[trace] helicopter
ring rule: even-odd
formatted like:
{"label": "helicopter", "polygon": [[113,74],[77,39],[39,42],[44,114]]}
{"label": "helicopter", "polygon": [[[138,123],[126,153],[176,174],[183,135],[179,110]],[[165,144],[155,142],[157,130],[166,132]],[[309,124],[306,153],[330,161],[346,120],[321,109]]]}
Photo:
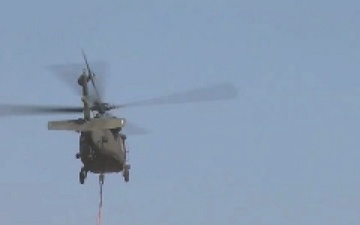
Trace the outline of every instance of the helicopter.
{"label": "helicopter", "polygon": [[[129,152],[126,147],[127,135],[136,134],[147,134],[146,130],[130,122],[123,118],[112,115],[109,111],[126,107],[166,104],[173,104],[222,100],[230,100],[235,98],[237,94],[236,88],[230,83],[222,83],[208,87],[195,89],[184,92],[179,92],[173,94],[125,104],[115,105],[104,102],[98,87],[97,76],[91,67],[83,50],[82,52],[84,63],[80,64],[76,64],[76,77],[71,76],[71,85],[77,85],[81,92],[81,96],[82,106],[61,106],[27,105],[0,104],[0,114],[18,115],[64,113],[83,113],[82,117],[76,119],[64,120],[48,121],[48,130],[74,131],[80,134],[79,139],[79,148],[74,157],[82,162],[82,166],[79,172],[79,183],[84,184],[89,173],[99,174],[99,181],[103,183],[105,174],[114,173],[122,173],[123,178],[126,183],[130,180],[130,165],[127,158]],[[70,73],[75,74],[74,67],[63,65],[53,66],[54,70],[63,80],[65,73]]]}

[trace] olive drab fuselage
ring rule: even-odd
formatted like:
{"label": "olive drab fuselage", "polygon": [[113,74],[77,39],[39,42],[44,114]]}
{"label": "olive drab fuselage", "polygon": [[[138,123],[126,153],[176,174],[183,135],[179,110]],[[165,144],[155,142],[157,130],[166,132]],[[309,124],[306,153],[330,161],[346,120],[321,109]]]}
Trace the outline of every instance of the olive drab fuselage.
{"label": "olive drab fuselage", "polygon": [[114,173],[121,172],[124,168],[125,163],[126,165],[126,147],[125,142],[126,136],[120,132],[120,129],[107,129],[105,130],[98,130],[85,132],[81,132],[80,139],[80,147],[79,151],[81,160],[84,166],[84,169],[93,173],[101,174],[102,173]]}

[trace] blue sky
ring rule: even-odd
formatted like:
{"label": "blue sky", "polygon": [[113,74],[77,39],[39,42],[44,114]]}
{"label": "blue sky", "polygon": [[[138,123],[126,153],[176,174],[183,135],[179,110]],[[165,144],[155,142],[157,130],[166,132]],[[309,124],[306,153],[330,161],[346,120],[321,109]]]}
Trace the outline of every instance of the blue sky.
{"label": "blue sky", "polygon": [[[241,1],[65,1],[3,1],[0,10],[0,64],[1,70],[0,103],[81,104],[79,97],[46,70],[46,66],[59,63],[81,62],[81,47],[86,50],[89,60],[105,60],[109,65],[106,98],[111,103],[121,103],[231,80],[240,92],[236,101],[172,106],[160,106],[119,110],[113,113],[124,117],[151,131],[147,136],[129,136],[128,142],[132,167],[130,183],[125,184],[120,174],[107,176],[104,191],[103,224],[133,224],[152,225],[156,224],[189,225],[214,224],[280,225],[357,224],[360,219],[359,171],[360,145],[358,140],[359,128],[359,53],[360,47],[358,1]],[[83,187],[78,182],[78,174],[81,164],[74,156],[78,147],[77,133],[47,131],[47,120],[75,118],[79,115],[47,116],[2,118],[0,162],[1,167],[0,222],[9,225],[88,224],[95,223],[98,203],[98,176],[90,175]]]}

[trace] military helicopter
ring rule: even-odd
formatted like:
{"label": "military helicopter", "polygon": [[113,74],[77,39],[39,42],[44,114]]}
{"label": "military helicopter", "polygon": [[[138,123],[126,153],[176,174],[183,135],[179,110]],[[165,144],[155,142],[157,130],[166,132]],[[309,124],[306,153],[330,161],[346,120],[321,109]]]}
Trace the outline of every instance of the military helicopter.
{"label": "military helicopter", "polygon": [[80,133],[79,142],[79,151],[75,154],[76,159],[80,159],[83,165],[79,173],[79,180],[80,184],[84,184],[89,172],[99,175],[100,182],[104,183],[104,175],[110,173],[122,173],[124,181],[129,182],[129,172],[131,167],[127,159],[128,152],[125,141],[128,135],[135,134],[147,134],[146,130],[134,124],[130,123],[124,118],[119,118],[110,114],[109,111],[126,107],[165,104],[169,104],[199,102],[219,100],[229,100],[235,98],[237,94],[236,88],[231,83],[224,83],[204,88],[196,89],[184,92],[180,92],[170,95],[119,105],[110,104],[102,101],[102,96],[97,86],[96,77],[95,73],[90,67],[84,51],[82,51],[84,62],[80,72],[79,64],[52,66],[52,70],[63,79],[64,73],[70,73],[74,74],[74,65],[77,69],[78,77],[71,79],[72,85],[75,84],[80,86],[83,106],[52,106],[24,105],[4,104],[0,105],[0,113],[11,115],[19,115],[57,113],[82,113],[84,117],[71,120],[48,121],[48,130],[62,130],[73,131]]}

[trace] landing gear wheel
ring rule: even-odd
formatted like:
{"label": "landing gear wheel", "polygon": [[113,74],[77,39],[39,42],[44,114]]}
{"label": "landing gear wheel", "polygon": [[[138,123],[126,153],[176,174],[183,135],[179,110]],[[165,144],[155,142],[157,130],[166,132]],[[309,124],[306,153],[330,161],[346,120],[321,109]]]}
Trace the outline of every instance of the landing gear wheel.
{"label": "landing gear wheel", "polygon": [[124,180],[125,182],[129,182],[129,173],[130,165],[125,165],[123,173]]}
{"label": "landing gear wheel", "polygon": [[79,173],[79,180],[80,184],[84,184],[85,180],[87,176],[87,171],[86,170],[82,168],[80,172]]}
{"label": "landing gear wheel", "polygon": [[80,172],[79,175],[79,180],[80,184],[84,184],[85,180],[85,178],[82,172]]}
{"label": "landing gear wheel", "polygon": [[125,182],[129,182],[129,170],[126,170],[124,173],[124,180]]}

